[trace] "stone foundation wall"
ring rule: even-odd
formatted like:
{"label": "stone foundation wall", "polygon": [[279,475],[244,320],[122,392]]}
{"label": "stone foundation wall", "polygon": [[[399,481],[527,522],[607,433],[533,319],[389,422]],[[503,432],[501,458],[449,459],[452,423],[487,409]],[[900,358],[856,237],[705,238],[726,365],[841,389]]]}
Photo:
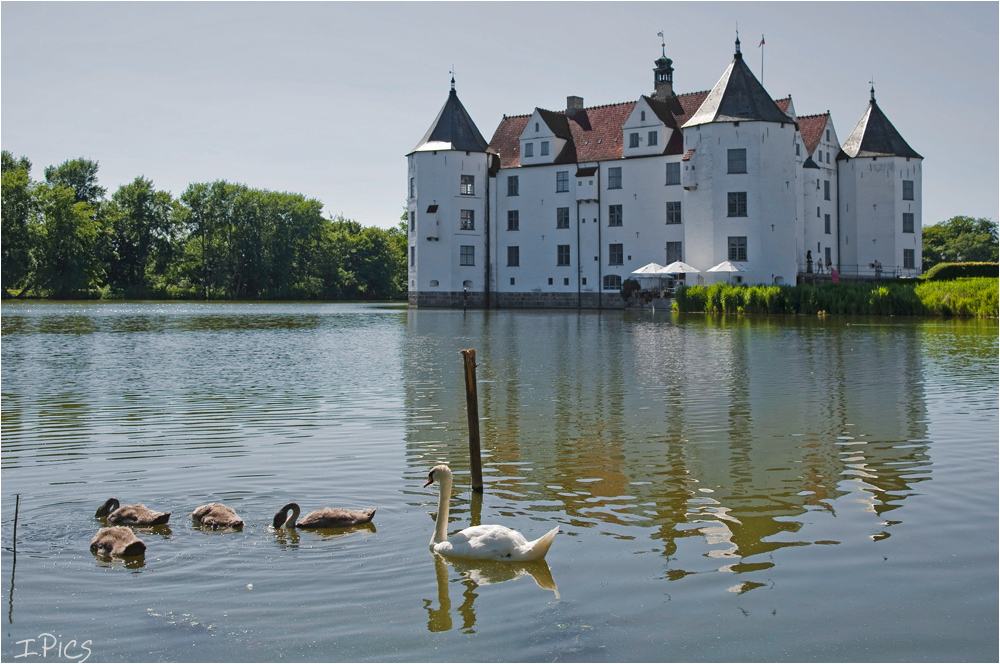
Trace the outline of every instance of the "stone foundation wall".
{"label": "stone foundation wall", "polygon": [[[599,309],[624,309],[624,303],[618,292],[600,293],[561,293],[529,292],[511,293],[507,292],[491,294],[491,307],[499,309],[532,308]],[[473,293],[453,292],[423,292],[408,293],[408,303],[410,307],[427,308],[484,308],[485,297],[482,292]]]}

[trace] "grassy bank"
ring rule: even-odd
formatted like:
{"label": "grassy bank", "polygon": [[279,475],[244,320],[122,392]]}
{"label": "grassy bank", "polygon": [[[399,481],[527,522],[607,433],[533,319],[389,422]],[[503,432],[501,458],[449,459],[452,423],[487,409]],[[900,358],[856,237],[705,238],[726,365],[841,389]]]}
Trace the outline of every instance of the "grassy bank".
{"label": "grassy bank", "polygon": [[998,279],[981,277],[932,282],[918,281],[871,283],[845,283],[792,286],[736,285],[723,282],[707,286],[680,287],[675,295],[674,309],[683,312],[815,315],[819,313],[855,315],[909,315],[998,317]]}

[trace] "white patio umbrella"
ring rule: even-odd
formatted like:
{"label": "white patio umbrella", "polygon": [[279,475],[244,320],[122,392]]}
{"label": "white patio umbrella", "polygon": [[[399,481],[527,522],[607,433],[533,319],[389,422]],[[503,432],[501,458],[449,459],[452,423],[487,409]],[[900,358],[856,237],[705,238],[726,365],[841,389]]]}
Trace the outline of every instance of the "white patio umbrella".
{"label": "white patio umbrella", "polygon": [[631,274],[643,276],[655,276],[662,270],[662,266],[654,262],[652,262],[632,272]]}
{"label": "white patio umbrella", "polygon": [[688,273],[697,273],[701,271],[681,261],[676,261],[664,267],[661,271],[665,274]]}
{"label": "white patio umbrella", "polygon": [[652,262],[632,272],[631,274],[636,275],[640,278],[657,278],[661,284],[662,282],[662,266],[655,262]]}
{"label": "white patio umbrella", "polygon": [[[727,272],[725,273],[741,272],[746,271],[741,267],[728,260],[727,260],[708,269],[707,272]],[[732,275],[727,275],[728,279]]]}

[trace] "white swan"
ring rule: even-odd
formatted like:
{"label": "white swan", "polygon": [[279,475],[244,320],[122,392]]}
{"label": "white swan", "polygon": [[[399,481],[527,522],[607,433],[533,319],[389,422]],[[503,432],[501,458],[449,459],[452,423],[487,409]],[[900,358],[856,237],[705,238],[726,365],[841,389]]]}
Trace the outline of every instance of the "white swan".
{"label": "white swan", "polygon": [[430,550],[444,555],[465,558],[505,561],[536,561],[544,558],[559,530],[557,526],[538,539],[530,542],[520,533],[506,527],[497,525],[484,525],[469,527],[448,538],[447,529],[452,481],[452,472],[447,465],[438,465],[430,470],[425,488],[435,481],[439,482],[440,488],[437,518],[434,534],[430,542]]}

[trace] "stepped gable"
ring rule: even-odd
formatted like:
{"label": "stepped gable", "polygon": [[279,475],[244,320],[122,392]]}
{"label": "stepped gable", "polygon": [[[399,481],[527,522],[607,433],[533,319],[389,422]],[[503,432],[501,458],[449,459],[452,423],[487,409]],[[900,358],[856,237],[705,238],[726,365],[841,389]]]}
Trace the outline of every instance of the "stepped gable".
{"label": "stepped gable", "polygon": [[872,88],[870,102],[868,107],[849,136],[844,142],[837,159],[863,157],[896,156],[923,159],[906,142],[878,106]]}
{"label": "stepped gable", "polygon": [[766,91],[744,62],[737,43],[737,50],[733,60],[723,75],[691,118],[682,127],[687,127],[716,122],[761,121],[782,123],[795,122],[784,113]]}
{"label": "stepped gable", "polygon": [[487,152],[487,143],[457,96],[452,79],[452,86],[448,99],[437,115],[430,128],[414,149],[409,154],[419,151],[446,150],[453,150],[475,152]]}
{"label": "stepped gable", "polygon": [[807,155],[812,155],[823,136],[823,132],[827,125],[830,117],[829,111],[821,114],[802,116],[798,118],[800,134],[805,145]]}

